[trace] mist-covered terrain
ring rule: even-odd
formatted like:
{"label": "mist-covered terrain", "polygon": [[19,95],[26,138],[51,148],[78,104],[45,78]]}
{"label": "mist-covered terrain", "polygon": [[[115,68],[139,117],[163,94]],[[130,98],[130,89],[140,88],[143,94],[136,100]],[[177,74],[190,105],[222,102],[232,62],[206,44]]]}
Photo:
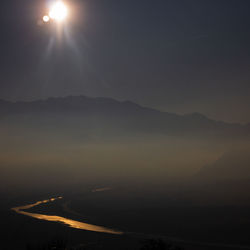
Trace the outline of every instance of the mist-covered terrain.
{"label": "mist-covered terrain", "polygon": [[[250,196],[248,191],[250,187],[250,165],[249,150],[250,128],[249,124],[227,123],[210,119],[198,113],[184,115],[162,112],[149,108],[143,107],[128,101],[122,102],[107,98],[93,98],[82,96],[74,97],[70,96],[29,102],[0,101],[0,132],[1,136],[0,147],[1,151],[0,158],[1,171],[0,175],[1,195],[6,204],[3,208],[3,215],[12,206],[25,204],[25,202],[59,194],[64,196],[63,201],[55,206],[53,205],[34,208],[34,212],[61,216],[121,230],[127,233],[132,232],[140,235],[156,237],[168,236],[185,246],[198,242],[217,243],[206,248],[203,243],[203,249],[228,249],[217,244],[249,245],[246,233],[249,220],[248,211]],[[28,225],[20,235],[26,234],[24,242],[34,242],[41,240],[34,231],[34,239],[29,241],[30,228]],[[13,214],[5,217],[3,225],[9,227],[8,221],[13,221]],[[72,232],[74,240],[80,242],[78,235]],[[49,239],[53,234],[53,230],[44,238]],[[137,244],[133,237],[132,244]],[[237,233],[231,232],[237,228]]]}
{"label": "mist-covered terrain", "polygon": [[[162,183],[179,181],[190,177],[199,179],[222,180],[229,176],[233,179],[248,178],[249,169],[248,148],[250,136],[250,125],[228,123],[212,120],[200,114],[180,115],[158,111],[153,109],[143,107],[128,101],[122,102],[107,98],[92,98],[81,96],[77,97],[50,98],[45,100],[13,103],[1,100],[0,107],[0,127],[1,139],[0,143],[1,151],[0,159],[1,169],[1,184],[11,189],[19,186],[18,190],[28,188],[52,188],[55,182],[57,188],[70,186],[93,181],[104,183],[125,181],[149,183]],[[240,153],[235,157],[235,151]],[[228,158],[228,164],[224,158]],[[206,167],[211,164],[214,167]],[[234,161],[229,160],[233,157]]]}

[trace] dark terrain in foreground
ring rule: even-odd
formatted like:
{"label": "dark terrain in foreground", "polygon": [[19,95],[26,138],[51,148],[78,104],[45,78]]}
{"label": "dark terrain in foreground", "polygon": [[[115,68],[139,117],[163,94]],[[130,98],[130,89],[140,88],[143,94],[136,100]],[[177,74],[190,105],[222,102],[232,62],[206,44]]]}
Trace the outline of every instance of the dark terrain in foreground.
{"label": "dark terrain in foreground", "polygon": [[[249,211],[249,207],[234,207],[200,206],[192,204],[188,204],[184,201],[175,201],[170,198],[156,197],[144,197],[137,193],[128,195],[127,190],[125,195],[121,189],[112,191],[96,193],[86,192],[75,195],[73,199],[66,194],[65,198],[60,201],[46,205],[39,206],[30,210],[32,212],[37,212],[45,214],[58,215],[77,220],[119,229],[125,231],[124,235],[114,235],[84,231],[71,228],[65,226],[57,223],[42,221],[16,214],[11,211],[7,208],[1,210],[1,230],[3,238],[2,243],[3,249],[47,249],[38,247],[44,247],[53,242],[63,241],[68,247],[67,249],[138,249],[142,249],[145,240],[154,239],[162,239],[166,244],[170,243],[183,249],[196,250],[200,249],[205,250],[213,249],[218,250],[235,249],[245,249],[240,246],[246,246],[250,244],[248,233],[248,221],[250,221]],[[71,210],[65,212],[65,202]],[[22,205],[28,201],[20,201]],[[10,200],[9,205],[14,203]],[[158,250],[158,248],[151,249]]]}

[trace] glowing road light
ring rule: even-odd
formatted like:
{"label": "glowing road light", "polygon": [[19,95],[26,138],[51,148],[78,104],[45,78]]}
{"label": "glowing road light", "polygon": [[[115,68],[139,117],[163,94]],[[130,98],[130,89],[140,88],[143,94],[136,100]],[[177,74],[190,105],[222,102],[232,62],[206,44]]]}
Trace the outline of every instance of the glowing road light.
{"label": "glowing road light", "polygon": [[64,20],[67,16],[68,14],[68,10],[65,4],[61,1],[58,1],[54,3],[51,8],[49,12],[49,17],[54,20],[59,21],[59,22]]}
{"label": "glowing road light", "polygon": [[45,23],[49,22],[50,19],[49,16],[45,15],[43,18],[43,20]]}

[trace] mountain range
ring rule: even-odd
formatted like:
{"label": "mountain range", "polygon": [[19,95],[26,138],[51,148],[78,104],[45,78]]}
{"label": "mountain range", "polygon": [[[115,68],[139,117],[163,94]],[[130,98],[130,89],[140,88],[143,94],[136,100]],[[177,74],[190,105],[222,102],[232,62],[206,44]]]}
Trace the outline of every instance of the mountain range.
{"label": "mountain range", "polygon": [[39,100],[27,102],[23,101],[13,102],[0,100],[0,123],[9,123],[42,128],[43,126],[51,129],[55,127],[69,130],[73,129],[75,132],[81,130],[87,131],[94,130],[99,135],[103,134],[110,135],[114,134],[119,135],[132,135],[137,134],[179,136],[194,136],[210,138],[250,138],[250,124],[245,124],[229,123],[210,119],[199,113],[195,113],[184,115],[180,115],[173,113],[159,111],[155,109],[144,107],[129,101],[120,101],[110,98],[97,97],[97,98],[82,96],[68,96],[66,97],[49,98],[45,100]]}

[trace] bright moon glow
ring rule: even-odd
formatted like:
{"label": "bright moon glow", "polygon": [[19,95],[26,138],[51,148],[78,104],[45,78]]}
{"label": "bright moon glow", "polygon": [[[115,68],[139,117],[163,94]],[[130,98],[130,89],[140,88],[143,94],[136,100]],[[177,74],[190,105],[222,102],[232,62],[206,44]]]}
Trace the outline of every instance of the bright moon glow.
{"label": "bright moon glow", "polygon": [[49,22],[50,19],[49,16],[45,15],[43,18],[44,23],[45,22]]}
{"label": "bright moon glow", "polygon": [[50,10],[49,15],[50,18],[55,20],[58,21],[62,21],[66,18],[68,14],[68,10],[65,4],[61,1],[56,1],[58,2],[55,2],[52,6]]}

